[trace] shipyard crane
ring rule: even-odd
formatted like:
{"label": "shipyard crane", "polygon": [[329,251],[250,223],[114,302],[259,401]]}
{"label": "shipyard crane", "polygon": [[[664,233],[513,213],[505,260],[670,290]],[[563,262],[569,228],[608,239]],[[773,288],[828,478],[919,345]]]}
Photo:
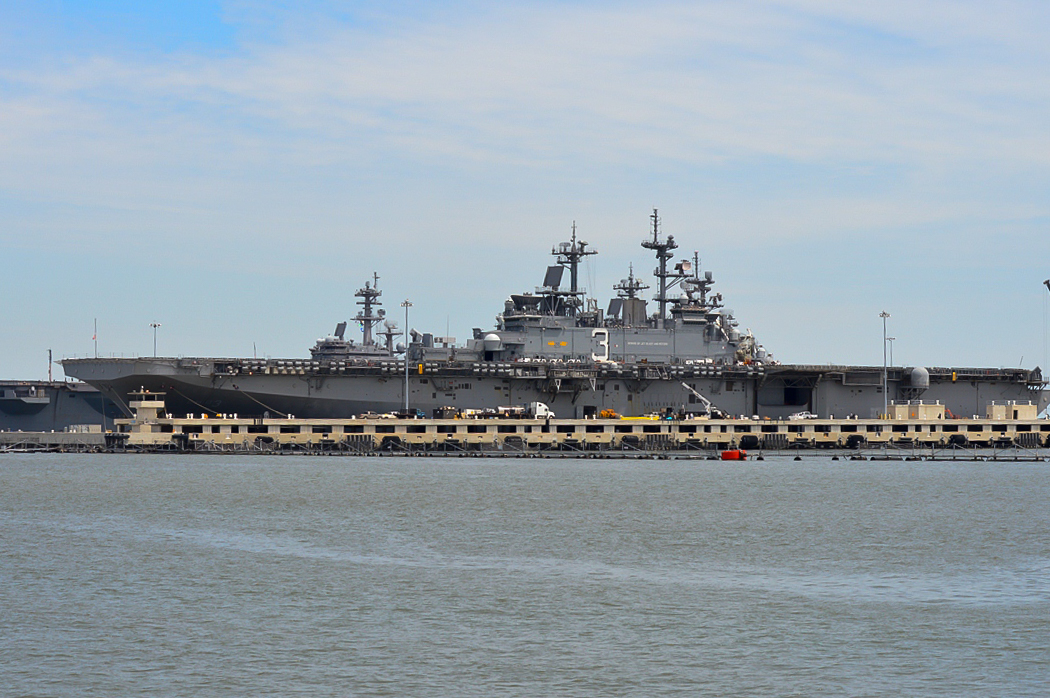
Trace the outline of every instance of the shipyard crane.
{"label": "shipyard crane", "polygon": [[715,406],[704,396],[687,383],[683,382],[680,384],[688,391],[697,398],[704,409],[703,414],[709,417],[717,419],[721,419],[727,416],[725,412]]}

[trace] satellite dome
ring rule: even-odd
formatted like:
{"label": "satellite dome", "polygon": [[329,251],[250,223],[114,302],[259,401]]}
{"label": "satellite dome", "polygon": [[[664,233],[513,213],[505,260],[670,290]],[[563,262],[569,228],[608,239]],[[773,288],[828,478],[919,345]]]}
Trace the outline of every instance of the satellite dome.
{"label": "satellite dome", "polygon": [[489,333],[484,336],[483,342],[485,351],[497,351],[501,349],[502,342],[498,334],[493,333]]}
{"label": "satellite dome", "polygon": [[911,388],[918,388],[927,389],[930,385],[930,376],[928,370],[922,367],[917,367],[912,369],[910,376]]}

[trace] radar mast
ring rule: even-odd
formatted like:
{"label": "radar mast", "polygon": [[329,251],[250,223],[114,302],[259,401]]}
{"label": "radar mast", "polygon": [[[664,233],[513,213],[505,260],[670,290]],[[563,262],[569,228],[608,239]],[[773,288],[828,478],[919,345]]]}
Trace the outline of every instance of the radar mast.
{"label": "radar mast", "polygon": [[[673,236],[668,236],[662,241],[659,236],[660,219],[658,215],[658,211],[655,207],[651,216],[652,226],[652,239],[643,240],[642,247],[655,251],[659,266],[653,273],[659,280],[659,288],[658,293],[654,300],[658,301],[659,307],[657,318],[657,328],[663,329],[666,316],[666,307],[669,301],[667,294],[668,290],[674,283],[687,275],[679,269],[668,273],[667,263],[673,256],[672,251],[678,248]],[[673,280],[669,285],[668,279]]]}
{"label": "radar mast", "polygon": [[552,255],[556,256],[556,263],[570,271],[570,288],[568,294],[569,300],[566,304],[566,313],[571,316],[575,316],[578,309],[582,304],[579,298],[585,292],[578,287],[578,269],[580,260],[587,256],[598,254],[596,250],[587,248],[589,244],[585,241],[577,241],[576,224],[573,220],[572,227],[572,234],[570,242],[562,242],[552,249]]}
{"label": "radar mast", "polygon": [[629,275],[627,279],[623,279],[613,287],[619,297],[623,299],[636,299],[639,291],[651,288],[639,279],[633,276],[633,263],[629,268]]}
{"label": "radar mast", "polygon": [[368,347],[373,345],[372,330],[375,325],[382,320],[385,315],[385,310],[379,310],[377,315],[373,315],[373,308],[382,304],[378,299],[382,292],[378,290],[378,274],[373,272],[373,282],[367,282],[363,288],[357,290],[354,295],[362,300],[355,302],[362,307],[362,311],[357,314],[354,319],[361,324],[363,336],[363,346]]}

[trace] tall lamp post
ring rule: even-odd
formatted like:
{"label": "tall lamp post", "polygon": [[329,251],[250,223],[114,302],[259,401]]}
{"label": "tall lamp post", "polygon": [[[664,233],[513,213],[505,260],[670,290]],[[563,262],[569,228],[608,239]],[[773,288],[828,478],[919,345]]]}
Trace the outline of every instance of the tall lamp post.
{"label": "tall lamp post", "polygon": [[405,310],[405,346],[404,369],[404,393],[405,405],[404,409],[407,415],[409,408],[408,356],[409,342],[409,309],[413,304],[407,299],[400,304]]}
{"label": "tall lamp post", "polygon": [[149,325],[153,328],[154,350],[153,358],[157,358],[157,330],[161,325],[161,323],[154,322]]}
{"label": "tall lamp post", "polygon": [[886,321],[890,316],[889,312],[883,311],[879,315],[883,320],[883,340],[884,359],[883,382],[884,408],[883,419],[888,418],[888,397],[887,386],[888,382],[887,377],[888,372],[887,355],[887,330]]}

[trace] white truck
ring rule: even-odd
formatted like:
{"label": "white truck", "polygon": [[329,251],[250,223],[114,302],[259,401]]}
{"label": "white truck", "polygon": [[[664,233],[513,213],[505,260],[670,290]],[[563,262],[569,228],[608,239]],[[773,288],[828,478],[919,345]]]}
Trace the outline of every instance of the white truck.
{"label": "white truck", "polygon": [[532,402],[527,404],[526,411],[528,417],[535,419],[551,419],[555,418],[555,414],[545,403],[539,402]]}

